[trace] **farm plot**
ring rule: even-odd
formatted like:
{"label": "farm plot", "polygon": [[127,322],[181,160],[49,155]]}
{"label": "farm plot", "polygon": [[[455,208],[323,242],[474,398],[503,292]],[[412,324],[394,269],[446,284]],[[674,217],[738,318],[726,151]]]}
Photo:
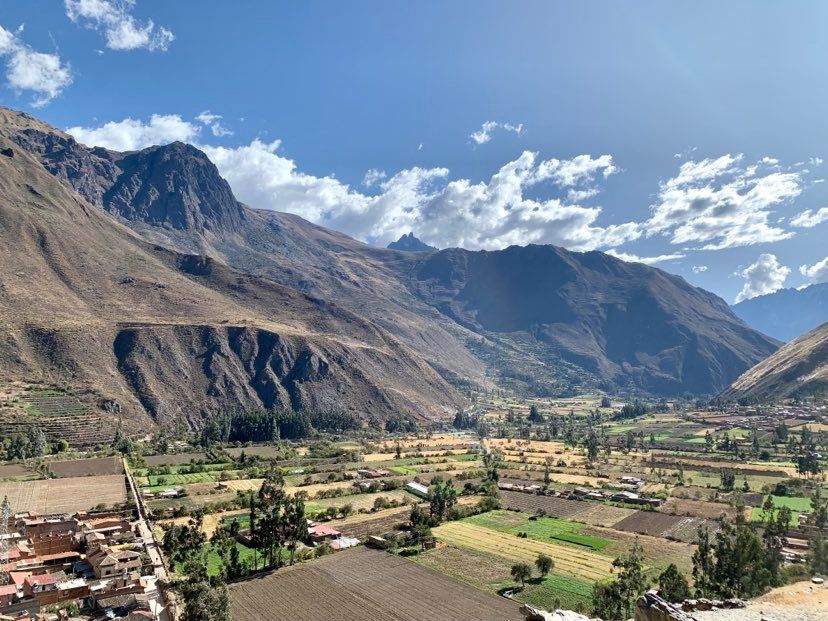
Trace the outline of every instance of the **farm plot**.
{"label": "farm plot", "polygon": [[522,535],[540,541],[553,540],[557,543],[565,543],[594,550],[599,550],[609,545],[609,541],[601,538],[582,534],[583,524],[576,522],[547,517],[535,518],[525,514],[499,510],[488,512],[467,518],[462,522],[516,535]]}
{"label": "farm plot", "polygon": [[720,524],[716,521],[690,517],[686,517],[681,521],[667,531],[667,537],[677,540],[689,543],[698,543],[698,534],[699,528],[706,528],[711,536],[720,530]]}
{"label": "farm plot", "polygon": [[207,459],[206,453],[179,453],[177,454],[170,454],[146,456],[143,459],[147,466],[176,465],[189,464],[194,461],[202,461]]}
{"label": "farm plot", "polygon": [[328,525],[348,536],[362,539],[372,534],[382,534],[394,530],[399,524],[408,523],[411,508],[407,507],[388,509],[366,514],[358,514],[341,519],[329,522]]}
{"label": "farm plot", "polygon": [[671,563],[675,563],[685,574],[690,574],[692,570],[692,564],[691,557],[696,548],[689,544],[657,537],[599,527],[592,527],[588,526],[581,532],[610,540],[611,544],[601,551],[611,558],[628,553],[632,545],[637,542],[643,549],[645,562],[656,569],[662,569]]}
{"label": "farm plot", "polygon": [[670,497],[661,508],[661,511],[665,513],[709,519],[713,520],[722,518],[723,516],[731,519],[735,518],[736,512],[736,508],[727,504],[708,501],[703,501],[674,497]]}
{"label": "farm plot", "polygon": [[101,458],[92,458],[72,460],[52,461],[48,462],[49,469],[59,478],[66,478],[99,475],[118,475],[123,474],[123,463],[121,459],[117,457],[105,457]]}
{"label": "farm plot", "polygon": [[506,508],[534,514],[540,512],[555,518],[574,518],[578,514],[589,509],[591,505],[582,501],[510,491],[501,491],[501,505]]}
{"label": "farm plot", "polygon": [[342,621],[463,621],[474,619],[481,621],[516,621],[522,617],[515,602],[493,596],[400,557],[360,547],[282,569],[262,578],[244,581],[233,585],[230,590],[232,618],[236,621],[262,621],[274,619],[290,619],[294,621],[315,621],[323,619]]}
{"label": "farm plot", "polygon": [[27,475],[30,471],[22,464],[8,464],[6,465],[0,465],[0,479],[19,477]]}
{"label": "farm plot", "polygon": [[628,517],[615,524],[614,528],[618,530],[660,537],[667,537],[670,529],[682,522],[684,518],[651,511],[638,511]]}
{"label": "farm plot", "polygon": [[[480,589],[494,594],[504,588],[512,587],[514,584],[510,579],[511,562],[501,557],[473,550],[446,545],[441,545],[411,558],[416,562]],[[560,608],[573,610],[590,604],[592,592],[592,583],[573,577],[551,572],[545,579],[533,579],[523,590],[513,594],[515,600],[549,610],[553,609],[556,598],[560,603]]]}
{"label": "farm plot", "polygon": [[612,527],[622,520],[637,512],[635,509],[626,508],[602,503],[592,503],[582,502],[589,507],[569,518],[593,526]]}
{"label": "farm plot", "polygon": [[522,561],[532,564],[541,552],[554,559],[557,570],[567,574],[581,577],[594,582],[610,575],[612,559],[594,552],[565,545],[560,545],[529,539],[522,539],[510,534],[463,522],[451,522],[432,530],[437,539],[448,544],[496,555],[511,561]]}
{"label": "farm plot", "polygon": [[373,508],[376,500],[381,497],[385,498],[391,501],[411,502],[415,497],[402,490],[393,490],[382,492],[357,494],[355,495],[324,499],[315,500],[311,501],[306,504],[306,510],[310,513],[317,513],[329,507],[341,507],[345,505],[350,505],[354,511],[369,510]]}
{"label": "farm plot", "polygon": [[97,476],[12,482],[0,482],[0,496],[7,496],[13,511],[30,511],[42,514],[72,513],[89,510],[99,505],[112,505],[125,502],[127,498],[124,475],[101,475]]}

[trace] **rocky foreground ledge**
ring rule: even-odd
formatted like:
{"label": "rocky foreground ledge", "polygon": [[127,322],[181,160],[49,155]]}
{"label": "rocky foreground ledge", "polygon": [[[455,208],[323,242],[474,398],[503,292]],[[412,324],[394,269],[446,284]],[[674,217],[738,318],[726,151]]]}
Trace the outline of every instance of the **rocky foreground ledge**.
{"label": "rocky foreground ledge", "polygon": [[[828,621],[828,585],[809,582],[800,582],[776,589],[754,600],[748,601],[735,599],[727,600],[694,599],[685,601],[681,606],[669,603],[654,593],[647,593],[638,599],[634,621]],[[526,621],[600,621],[572,611],[562,610],[547,612],[524,604],[520,609]]]}

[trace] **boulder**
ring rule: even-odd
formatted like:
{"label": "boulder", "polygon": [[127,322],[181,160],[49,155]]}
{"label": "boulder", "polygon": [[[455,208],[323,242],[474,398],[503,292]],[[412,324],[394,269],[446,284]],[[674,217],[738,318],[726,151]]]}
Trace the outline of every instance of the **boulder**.
{"label": "boulder", "polygon": [[696,621],[696,618],[675,605],[670,603],[653,593],[646,593],[637,600],[635,615],[635,621]]}
{"label": "boulder", "polygon": [[567,610],[557,610],[549,612],[524,604],[520,608],[520,612],[523,614],[526,621],[595,621],[586,616],[576,612]]}

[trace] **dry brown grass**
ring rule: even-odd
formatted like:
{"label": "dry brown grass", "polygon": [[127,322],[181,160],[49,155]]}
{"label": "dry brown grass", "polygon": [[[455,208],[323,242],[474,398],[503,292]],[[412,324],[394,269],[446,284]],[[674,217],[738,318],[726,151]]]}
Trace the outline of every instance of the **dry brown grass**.
{"label": "dry brown grass", "polygon": [[100,504],[109,506],[127,501],[124,475],[102,475],[96,476],[17,482],[0,482],[0,497],[7,495],[12,509],[17,512],[31,511],[41,514],[64,513],[72,513],[89,510]]}

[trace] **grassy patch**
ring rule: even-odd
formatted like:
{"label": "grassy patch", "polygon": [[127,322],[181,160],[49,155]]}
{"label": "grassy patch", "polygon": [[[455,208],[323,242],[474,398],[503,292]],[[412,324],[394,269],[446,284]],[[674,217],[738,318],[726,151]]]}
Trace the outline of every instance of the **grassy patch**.
{"label": "grassy patch", "polygon": [[525,533],[528,538],[543,541],[553,540],[587,548],[593,550],[600,550],[609,545],[611,541],[599,537],[583,534],[584,524],[571,521],[548,517],[543,517],[532,520],[525,514],[506,511],[494,511],[470,517],[463,521],[490,529],[515,535],[519,533]]}
{"label": "grassy patch", "polygon": [[[526,584],[526,588],[513,594],[514,600],[547,610],[555,610],[555,600],[559,600],[561,609],[586,611],[590,609],[592,598],[592,584],[588,582],[575,577],[553,573],[542,579],[536,579]],[[504,582],[501,587],[506,588],[515,586],[515,582]]]}

